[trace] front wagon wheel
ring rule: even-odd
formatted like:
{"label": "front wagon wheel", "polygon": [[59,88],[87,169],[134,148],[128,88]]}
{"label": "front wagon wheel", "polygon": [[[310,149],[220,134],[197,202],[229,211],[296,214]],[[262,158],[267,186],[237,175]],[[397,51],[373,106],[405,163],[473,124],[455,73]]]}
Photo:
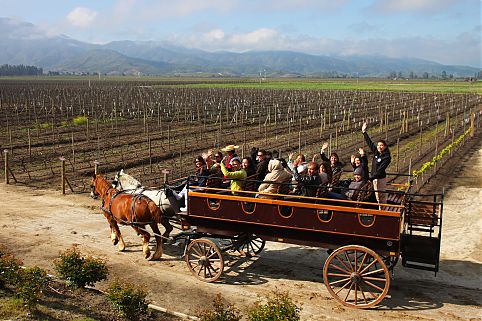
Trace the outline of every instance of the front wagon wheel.
{"label": "front wagon wheel", "polygon": [[223,271],[224,265],[223,257],[219,248],[215,243],[208,239],[201,238],[191,241],[189,244],[186,251],[185,260],[189,269],[194,276],[199,279],[206,282],[214,282],[220,277]]}
{"label": "front wagon wheel", "polygon": [[354,245],[350,245],[339,248],[330,254],[324,265],[323,274],[324,282],[328,290],[333,297],[346,306],[358,308],[369,308],[381,302],[386,295],[390,286],[389,270],[379,255],[366,247]]}

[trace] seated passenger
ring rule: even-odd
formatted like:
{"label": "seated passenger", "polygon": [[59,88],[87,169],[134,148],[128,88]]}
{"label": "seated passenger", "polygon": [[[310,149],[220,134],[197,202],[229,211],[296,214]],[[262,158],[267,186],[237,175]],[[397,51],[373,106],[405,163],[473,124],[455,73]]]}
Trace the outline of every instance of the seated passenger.
{"label": "seated passenger", "polygon": [[300,166],[308,167],[306,166],[308,165],[305,159],[305,156],[302,154],[301,153],[297,154],[296,159],[293,160],[293,157],[294,153],[289,153],[288,167],[289,167],[291,171],[294,171],[294,168]]}
{"label": "seated passenger", "polygon": [[[258,191],[260,192],[277,194],[280,188],[280,184],[275,183],[290,183],[292,176],[288,171],[286,171],[279,160],[270,160],[268,165],[268,169],[269,173],[265,177],[263,183],[259,186]],[[258,194],[258,197],[261,198],[273,199],[275,196],[266,195],[262,194]]]}
{"label": "seated passenger", "polygon": [[265,177],[268,171],[268,164],[269,160],[266,157],[266,151],[262,149],[257,151],[257,160],[258,162],[256,168],[257,180],[262,181]]}
{"label": "seated passenger", "polygon": [[319,169],[319,173],[322,185],[327,185],[331,183],[332,179],[332,173],[331,168],[329,164],[325,162],[322,162],[320,165]]}
{"label": "seated passenger", "polygon": [[246,171],[248,178],[256,173],[256,168],[253,161],[251,157],[247,156],[242,159],[242,168]]}
{"label": "seated passenger", "polygon": [[299,188],[298,195],[304,196],[315,197],[318,187],[321,182],[320,176],[318,174],[318,164],[314,162],[309,162],[307,169],[307,175],[300,175],[297,168],[295,166],[293,173],[294,179],[298,182]]}
{"label": "seated passenger", "polygon": [[241,166],[241,160],[238,156],[231,158],[230,165],[233,171],[228,171],[225,164],[228,160],[228,156],[225,156],[223,160],[220,165],[222,172],[226,178],[230,179],[230,190],[233,195],[238,195],[241,193],[236,193],[236,191],[242,191],[243,189],[244,181],[247,176],[246,172]]}
{"label": "seated passenger", "polygon": [[219,151],[215,153],[214,158],[213,160],[212,157],[212,149],[209,149],[207,153],[208,154],[203,154],[203,156],[206,162],[207,167],[209,170],[211,175],[212,174],[221,174],[220,165],[221,162],[223,158],[223,154]]}
{"label": "seated passenger", "polygon": [[348,189],[344,189],[339,193],[331,191],[328,191],[327,196],[328,198],[344,200],[351,200],[356,201],[361,188],[366,184],[366,180],[363,179],[363,169],[360,167],[354,171],[354,181],[352,181],[348,187]]}
{"label": "seated passenger", "polygon": [[364,176],[363,178],[368,181],[369,177],[368,160],[366,155],[364,149],[360,147],[359,149],[359,153],[356,154],[351,156],[351,164],[353,168],[353,170],[356,170],[360,166],[363,170]]}
{"label": "seated passenger", "polygon": [[187,201],[188,197],[187,196],[188,190],[187,186],[198,186],[202,187],[206,186],[207,179],[210,174],[206,166],[206,162],[202,156],[197,156],[194,161],[195,171],[194,176],[189,177],[188,184],[186,184],[180,193],[173,192],[177,200],[181,200],[184,197],[185,200],[183,205],[180,209],[181,211],[185,211],[187,207]]}
{"label": "seated passenger", "polygon": [[329,162],[331,167],[333,176],[338,175],[336,174],[341,173],[344,165],[339,159],[339,157],[337,153],[336,152],[332,152],[329,159],[325,154],[325,152],[328,147],[328,143],[325,142],[322,147],[320,153],[321,159],[326,162]]}
{"label": "seated passenger", "polygon": [[233,169],[232,170],[231,160],[236,157],[240,158],[237,156],[235,149],[239,148],[239,146],[235,145],[227,145],[226,147],[221,150],[227,153],[227,160],[225,166],[228,170],[228,171],[232,171]]}

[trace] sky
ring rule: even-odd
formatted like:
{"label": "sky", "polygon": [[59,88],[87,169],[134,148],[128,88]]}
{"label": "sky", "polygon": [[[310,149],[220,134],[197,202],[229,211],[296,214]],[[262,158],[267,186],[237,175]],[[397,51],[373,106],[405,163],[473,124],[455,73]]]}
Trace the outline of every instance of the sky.
{"label": "sky", "polygon": [[224,50],[238,52],[253,50],[287,50],[319,55],[339,56],[352,55],[381,55],[391,57],[411,57],[431,60],[442,64],[463,65],[482,67],[481,47],[482,27],[482,0],[168,0],[86,0],[82,1],[62,0],[0,0],[0,16],[34,24],[51,36],[61,34],[89,43],[105,43],[118,40],[155,41],[210,51]]}

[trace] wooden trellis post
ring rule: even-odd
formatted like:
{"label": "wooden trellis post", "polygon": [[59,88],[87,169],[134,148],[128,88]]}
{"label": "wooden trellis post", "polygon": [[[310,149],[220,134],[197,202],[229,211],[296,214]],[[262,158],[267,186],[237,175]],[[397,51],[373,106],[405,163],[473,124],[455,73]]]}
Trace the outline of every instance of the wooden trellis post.
{"label": "wooden trellis post", "polygon": [[5,184],[9,184],[9,171],[8,154],[8,150],[6,149],[4,150],[5,166]]}
{"label": "wooden trellis post", "polygon": [[98,173],[98,168],[100,164],[100,162],[96,160],[94,160],[94,174],[97,175]]}

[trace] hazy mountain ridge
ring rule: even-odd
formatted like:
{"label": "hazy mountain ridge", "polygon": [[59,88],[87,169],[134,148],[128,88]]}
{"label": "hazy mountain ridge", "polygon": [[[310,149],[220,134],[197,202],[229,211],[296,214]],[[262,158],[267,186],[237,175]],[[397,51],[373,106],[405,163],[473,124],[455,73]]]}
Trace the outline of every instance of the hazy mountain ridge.
{"label": "hazy mountain ridge", "polygon": [[116,41],[101,45],[86,43],[64,36],[51,36],[33,24],[0,17],[0,39],[2,50],[0,50],[0,64],[19,64],[40,66],[46,70],[72,72],[99,72],[109,74],[145,74],[149,75],[206,73],[239,76],[244,76],[264,74],[281,76],[286,74],[299,75],[344,74],[363,77],[370,76],[385,77],[394,72],[400,73],[407,78],[411,72],[421,77],[423,73],[438,75],[445,71],[447,75],[462,76],[472,76],[481,69],[465,66],[444,65],[418,58],[393,58],[378,56],[355,56],[337,57],[321,56],[289,51],[253,51],[241,53],[229,52],[211,52],[174,46],[163,42],[144,41],[140,42],[130,41]]}

